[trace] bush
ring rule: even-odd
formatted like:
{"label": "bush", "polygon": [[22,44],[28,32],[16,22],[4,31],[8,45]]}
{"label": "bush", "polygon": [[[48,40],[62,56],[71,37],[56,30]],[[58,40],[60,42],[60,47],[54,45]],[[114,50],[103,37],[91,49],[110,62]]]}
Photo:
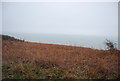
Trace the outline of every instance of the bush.
{"label": "bush", "polygon": [[108,50],[115,50],[116,49],[116,45],[115,47],[116,43],[114,43],[111,41],[106,39],[105,45],[106,45]]}

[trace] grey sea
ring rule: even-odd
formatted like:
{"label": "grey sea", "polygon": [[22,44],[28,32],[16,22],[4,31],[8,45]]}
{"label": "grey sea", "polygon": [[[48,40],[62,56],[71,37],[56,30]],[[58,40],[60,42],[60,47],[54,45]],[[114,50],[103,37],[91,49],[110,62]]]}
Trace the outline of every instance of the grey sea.
{"label": "grey sea", "polygon": [[106,49],[106,44],[105,46],[106,39],[107,39],[115,43],[116,43],[116,47],[118,47],[118,39],[116,35],[116,37],[104,36],[98,36],[82,35],[72,35],[56,34],[38,34],[28,33],[30,34],[26,33],[27,34],[19,33],[8,33],[5,35],[7,35],[23,40],[31,42],[43,43],[52,44],[67,45],[71,46],[84,47],[96,49],[104,49],[102,50]]}

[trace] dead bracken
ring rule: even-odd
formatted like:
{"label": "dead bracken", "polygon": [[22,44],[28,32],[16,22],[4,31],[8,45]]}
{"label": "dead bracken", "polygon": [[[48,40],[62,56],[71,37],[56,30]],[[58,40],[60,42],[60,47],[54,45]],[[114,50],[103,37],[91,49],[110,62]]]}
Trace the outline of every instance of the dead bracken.
{"label": "dead bracken", "polygon": [[[3,69],[3,79],[7,78],[14,79],[58,79],[92,79],[102,79],[100,78],[107,79],[114,79],[118,77],[118,56],[120,53],[120,51],[116,50],[100,50],[88,48],[60,45],[48,44],[36,43],[21,41],[14,41],[14,39],[9,40],[10,37],[8,37],[4,39],[3,38],[2,45],[3,43],[2,47]],[[9,66],[9,70],[8,68]]]}

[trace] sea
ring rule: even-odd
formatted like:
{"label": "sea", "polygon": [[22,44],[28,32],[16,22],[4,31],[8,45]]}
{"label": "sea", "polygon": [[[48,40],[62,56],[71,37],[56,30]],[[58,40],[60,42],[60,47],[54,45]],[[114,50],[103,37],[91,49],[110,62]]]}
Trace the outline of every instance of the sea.
{"label": "sea", "polygon": [[52,44],[65,45],[72,46],[81,47],[85,47],[95,49],[106,50],[107,48],[105,44],[106,40],[110,40],[111,42],[115,43],[116,48],[118,48],[118,37],[116,36],[117,37],[107,36],[100,36],[84,35],[74,35],[70,34],[72,35],[62,34],[52,34],[38,33],[40,34],[36,33],[8,33],[3,35],[8,35],[12,37],[14,37],[18,39],[24,40],[30,42],[35,42],[39,43]]}

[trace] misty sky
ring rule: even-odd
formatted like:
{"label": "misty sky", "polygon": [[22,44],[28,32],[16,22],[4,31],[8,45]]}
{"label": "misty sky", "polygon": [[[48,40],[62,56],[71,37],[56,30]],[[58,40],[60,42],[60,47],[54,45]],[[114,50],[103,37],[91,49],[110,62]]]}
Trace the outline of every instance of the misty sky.
{"label": "misty sky", "polygon": [[3,28],[2,32],[5,33],[47,33],[60,34],[64,34],[87,35],[106,36],[117,36],[118,34],[118,7],[117,2],[103,2],[99,3],[91,2],[84,2],[86,3],[81,2],[73,3],[74,2],[68,3],[69,2],[60,3],[48,2],[44,3],[40,2],[39,3],[31,2],[5,2],[2,4],[3,14]]}
{"label": "misty sky", "polygon": [[2,3],[0,1],[0,34],[2,34]]}

